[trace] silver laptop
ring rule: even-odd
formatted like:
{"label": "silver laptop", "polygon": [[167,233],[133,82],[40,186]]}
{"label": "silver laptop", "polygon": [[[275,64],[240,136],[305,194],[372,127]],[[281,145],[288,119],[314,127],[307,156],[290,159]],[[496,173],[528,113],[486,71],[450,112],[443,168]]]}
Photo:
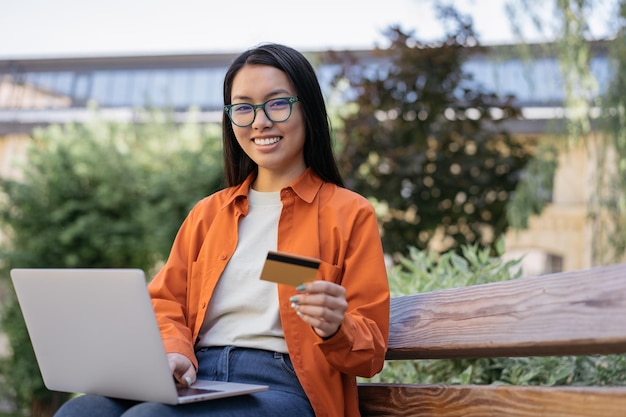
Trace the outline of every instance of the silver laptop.
{"label": "silver laptop", "polygon": [[11,276],[45,386],[54,391],[95,394],[124,399],[179,404],[245,394],[267,390],[268,386],[214,381],[196,381],[191,388],[178,390],[171,373],[142,270],[134,269],[12,269]]}

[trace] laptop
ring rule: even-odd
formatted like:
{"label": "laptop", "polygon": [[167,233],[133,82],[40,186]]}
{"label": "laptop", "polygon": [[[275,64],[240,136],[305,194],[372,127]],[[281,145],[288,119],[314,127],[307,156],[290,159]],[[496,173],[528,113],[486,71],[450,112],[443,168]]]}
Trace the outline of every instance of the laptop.
{"label": "laptop", "polygon": [[215,381],[197,381],[189,388],[178,388],[171,373],[147,287],[144,272],[138,269],[12,269],[11,277],[45,386],[52,391],[95,394],[124,399],[179,404],[253,393],[267,390],[269,386]]}

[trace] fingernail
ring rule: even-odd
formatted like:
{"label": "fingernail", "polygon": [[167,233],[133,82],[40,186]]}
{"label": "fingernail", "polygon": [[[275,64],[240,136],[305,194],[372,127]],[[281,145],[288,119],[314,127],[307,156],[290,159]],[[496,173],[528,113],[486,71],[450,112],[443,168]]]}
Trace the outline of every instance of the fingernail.
{"label": "fingernail", "polygon": [[290,306],[291,306],[292,309],[296,310],[298,307],[297,303],[293,302],[292,302]]}
{"label": "fingernail", "polygon": [[305,291],[306,288],[304,284],[301,284],[296,287],[296,290],[300,292]]}
{"label": "fingernail", "polygon": [[192,382],[192,381],[191,377],[187,376],[186,378],[185,376],[185,380],[187,384],[187,386],[191,386]]}
{"label": "fingernail", "polygon": [[292,296],[292,298],[291,296],[289,300],[293,305],[293,303],[297,303],[299,301],[299,297],[297,296]]}

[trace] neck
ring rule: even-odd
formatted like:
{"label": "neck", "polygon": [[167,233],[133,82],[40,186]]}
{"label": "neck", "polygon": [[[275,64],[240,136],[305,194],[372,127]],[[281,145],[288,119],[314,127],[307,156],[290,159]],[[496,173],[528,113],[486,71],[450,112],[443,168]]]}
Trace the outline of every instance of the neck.
{"label": "neck", "polygon": [[252,184],[252,188],[257,191],[264,192],[280,191],[281,189],[286,187],[301,175],[306,169],[306,167],[296,170],[280,173],[273,171],[264,170],[259,167],[257,177]]}

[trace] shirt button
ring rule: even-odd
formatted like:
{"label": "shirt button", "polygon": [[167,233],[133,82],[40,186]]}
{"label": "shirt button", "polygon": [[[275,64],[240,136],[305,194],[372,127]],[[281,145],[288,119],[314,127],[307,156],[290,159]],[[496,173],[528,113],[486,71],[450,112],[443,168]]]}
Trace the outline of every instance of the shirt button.
{"label": "shirt button", "polygon": [[220,258],[222,260],[226,260],[227,258],[227,256],[225,255],[221,255]]}

